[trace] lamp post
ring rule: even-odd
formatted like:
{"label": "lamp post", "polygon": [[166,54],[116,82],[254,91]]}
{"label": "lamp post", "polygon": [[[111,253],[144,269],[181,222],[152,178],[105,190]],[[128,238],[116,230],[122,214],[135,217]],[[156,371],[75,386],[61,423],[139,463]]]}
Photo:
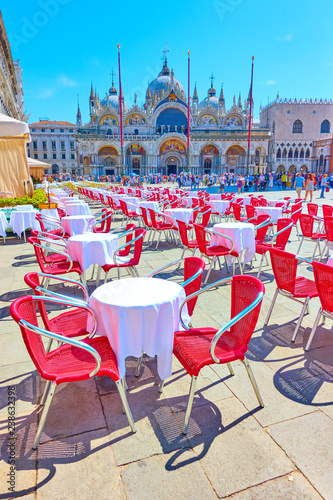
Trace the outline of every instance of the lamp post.
{"label": "lamp post", "polygon": [[187,128],[187,169],[189,173],[190,165],[190,50],[188,50],[188,99]]}
{"label": "lamp post", "polygon": [[254,60],[254,56],[252,56],[251,78],[250,95],[250,103],[249,122],[248,142],[247,159],[247,169],[246,173],[249,174],[249,170],[250,152],[251,132],[252,118],[252,102],[253,82],[253,72]]}
{"label": "lamp post", "polygon": [[121,175],[123,178],[124,174],[124,166],[123,135],[123,125],[122,104],[122,93],[121,78],[121,74],[120,53],[120,44],[117,44],[118,52],[118,60],[119,80],[119,103],[120,123],[121,144]]}

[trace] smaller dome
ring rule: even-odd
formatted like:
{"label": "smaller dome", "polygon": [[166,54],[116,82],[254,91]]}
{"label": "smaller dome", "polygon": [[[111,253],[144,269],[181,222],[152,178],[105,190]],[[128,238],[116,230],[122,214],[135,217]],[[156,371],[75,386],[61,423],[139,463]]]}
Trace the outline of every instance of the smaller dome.
{"label": "smaller dome", "polygon": [[[105,108],[109,106],[112,106],[119,114],[119,98],[117,94],[110,94],[110,95],[106,97],[101,101],[101,105]],[[128,112],[129,108],[125,101],[123,101],[123,105],[122,107],[123,113],[124,113]]]}
{"label": "smaller dome", "polygon": [[109,95],[117,95],[117,90],[114,86],[114,82],[112,82],[112,86],[109,90]]}
{"label": "smaller dome", "polygon": [[219,101],[216,95],[206,97],[204,100],[202,100],[199,105],[199,110],[206,108],[207,106],[211,106],[215,109],[218,110]]}

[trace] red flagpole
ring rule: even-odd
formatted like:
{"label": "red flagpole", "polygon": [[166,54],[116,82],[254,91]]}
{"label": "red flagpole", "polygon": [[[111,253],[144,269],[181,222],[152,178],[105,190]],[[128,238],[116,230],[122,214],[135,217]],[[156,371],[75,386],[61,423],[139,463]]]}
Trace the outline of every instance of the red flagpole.
{"label": "red flagpole", "polygon": [[187,166],[189,169],[190,149],[190,100],[190,51],[188,51],[188,107],[187,126]]}
{"label": "red flagpole", "polygon": [[247,174],[249,170],[250,145],[251,139],[251,135],[252,115],[252,103],[253,83],[253,78],[254,60],[254,56],[252,56],[251,78],[250,93],[250,103],[249,122],[249,126],[248,141],[248,145],[247,164]]}
{"label": "red flagpole", "polygon": [[124,172],[123,151],[123,124],[122,103],[122,93],[121,78],[121,74],[120,53],[120,44],[117,44],[118,50],[118,61],[119,81],[119,104],[120,120],[120,124],[121,144],[121,173],[123,176]]}

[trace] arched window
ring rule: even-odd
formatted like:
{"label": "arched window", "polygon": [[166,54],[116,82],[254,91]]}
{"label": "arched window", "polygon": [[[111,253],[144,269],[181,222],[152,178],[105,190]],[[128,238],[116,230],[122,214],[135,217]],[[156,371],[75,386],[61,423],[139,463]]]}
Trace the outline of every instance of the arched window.
{"label": "arched window", "polygon": [[275,121],[273,121],[272,130],[273,135],[275,132]]}
{"label": "arched window", "polygon": [[320,132],[323,133],[330,133],[330,123],[326,118],[321,124],[321,128]]}
{"label": "arched window", "polygon": [[283,151],[283,158],[286,158],[287,156],[287,151],[286,147]]}
{"label": "arched window", "polygon": [[319,166],[323,166],[324,162],[324,156],[322,155],[320,155]]}
{"label": "arched window", "polygon": [[278,148],[276,157],[279,159],[281,158],[281,150],[282,149]]}
{"label": "arched window", "polygon": [[288,153],[288,159],[292,159],[293,157],[293,152],[291,148]]}
{"label": "arched window", "polygon": [[210,158],[206,158],[208,159],[205,159],[204,164],[204,168],[207,169],[211,169],[212,165],[212,160]]}
{"label": "arched window", "polygon": [[305,150],[301,149],[300,154],[300,159],[304,159],[304,151]]}
{"label": "arched window", "polygon": [[305,157],[308,158],[310,157],[310,150],[308,149],[307,148]]}
{"label": "arched window", "polygon": [[293,123],[293,127],[292,132],[295,133],[303,133],[303,125],[301,121],[302,120],[297,120]]}
{"label": "arched window", "polygon": [[298,149],[296,149],[294,153],[294,159],[298,159]]}
{"label": "arched window", "polygon": [[168,108],[161,112],[157,119],[156,123],[156,127],[160,130],[163,126],[165,132],[173,132],[177,131],[177,132],[181,133],[181,130],[184,130],[184,133],[187,133],[187,119],[184,113],[178,109],[172,108]]}

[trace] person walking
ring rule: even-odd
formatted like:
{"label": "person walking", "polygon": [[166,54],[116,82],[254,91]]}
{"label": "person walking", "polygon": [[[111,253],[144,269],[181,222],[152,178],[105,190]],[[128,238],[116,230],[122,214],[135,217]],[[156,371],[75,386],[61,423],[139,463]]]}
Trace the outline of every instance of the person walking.
{"label": "person walking", "polygon": [[321,194],[320,198],[325,198],[324,196],[324,192],[326,191],[328,187],[327,174],[325,174],[322,176],[321,185]]}
{"label": "person walking", "polygon": [[296,188],[297,196],[298,194],[298,199],[302,198],[301,197],[301,192],[304,187],[304,178],[303,178],[301,173],[299,172],[297,176],[294,184],[294,188]]}
{"label": "person walking", "polygon": [[313,194],[314,188],[314,175],[311,173],[309,173],[307,179],[305,186],[306,193],[305,194],[305,199],[303,200],[307,201],[307,197],[309,193],[310,201],[311,203],[312,201]]}
{"label": "person walking", "polygon": [[283,173],[283,175],[281,177],[282,186],[282,190],[286,190],[287,177],[285,173]]}

